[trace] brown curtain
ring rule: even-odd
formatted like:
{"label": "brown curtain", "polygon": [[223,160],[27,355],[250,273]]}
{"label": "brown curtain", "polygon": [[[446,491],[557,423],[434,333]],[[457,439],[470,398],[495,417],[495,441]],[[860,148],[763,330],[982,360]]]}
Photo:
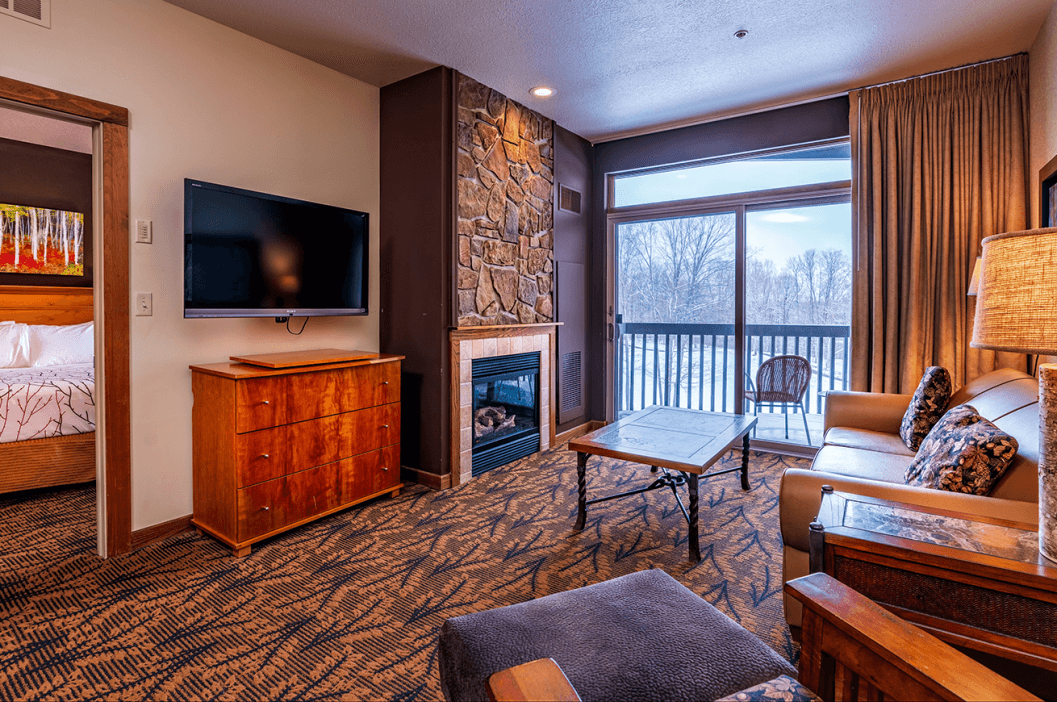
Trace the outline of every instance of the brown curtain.
{"label": "brown curtain", "polygon": [[853,240],[852,389],[879,392],[912,392],[926,367],[937,364],[950,370],[955,387],[998,367],[1026,368],[1026,357],[969,348],[975,300],[966,296],[969,280],[984,236],[1027,228],[1029,221],[1028,56],[1020,56],[850,93],[853,170]]}

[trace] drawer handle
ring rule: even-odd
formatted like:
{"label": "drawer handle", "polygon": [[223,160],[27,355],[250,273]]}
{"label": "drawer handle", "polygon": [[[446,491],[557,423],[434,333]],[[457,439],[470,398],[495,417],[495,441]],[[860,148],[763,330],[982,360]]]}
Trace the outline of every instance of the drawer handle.
{"label": "drawer handle", "polygon": [[270,509],[270,507],[266,506],[262,506],[261,509],[263,511],[269,511]]}
{"label": "drawer handle", "polygon": [[261,402],[263,403],[261,404],[267,405],[271,404],[269,400],[265,400]]}
{"label": "drawer handle", "polygon": [[388,467],[383,466],[382,469],[383,472],[387,472],[388,471]]}
{"label": "drawer handle", "polygon": [[386,386],[389,385],[389,381],[383,381],[382,384]]}
{"label": "drawer handle", "polygon": [[383,424],[381,428],[386,429],[390,428],[389,427],[389,425],[387,424]]}
{"label": "drawer handle", "polygon": [[263,454],[261,454],[261,458],[267,459],[270,458],[269,454],[265,453]]}

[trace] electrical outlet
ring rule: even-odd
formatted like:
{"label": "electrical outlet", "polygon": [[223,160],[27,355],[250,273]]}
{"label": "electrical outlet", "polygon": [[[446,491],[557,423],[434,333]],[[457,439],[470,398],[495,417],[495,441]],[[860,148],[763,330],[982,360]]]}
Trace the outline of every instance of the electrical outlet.
{"label": "electrical outlet", "polygon": [[135,293],[136,316],[152,316],[152,293],[146,292],[148,293]]}
{"label": "electrical outlet", "polygon": [[152,220],[136,220],[135,241],[137,243],[152,244]]}

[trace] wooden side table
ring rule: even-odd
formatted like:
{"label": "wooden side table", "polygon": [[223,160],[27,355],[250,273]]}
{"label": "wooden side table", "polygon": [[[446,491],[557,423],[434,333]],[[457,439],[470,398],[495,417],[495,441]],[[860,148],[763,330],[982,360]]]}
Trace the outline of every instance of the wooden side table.
{"label": "wooden side table", "polygon": [[811,524],[810,553],[812,572],[823,571],[947,643],[1057,672],[1057,568],[1038,553],[1037,526],[992,519],[833,491],[826,486],[816,522]]}

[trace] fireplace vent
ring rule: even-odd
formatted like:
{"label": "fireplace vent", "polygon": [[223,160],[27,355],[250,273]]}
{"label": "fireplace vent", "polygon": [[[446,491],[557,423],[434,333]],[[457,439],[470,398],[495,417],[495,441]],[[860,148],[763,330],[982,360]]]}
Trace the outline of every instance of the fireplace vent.
{"label": "fireplace vent", "polygon": [[559,210],[570,212],[576,214],[581,214],[581,193],[564,185],[559,185]]}
{"label": "fireplace vent", "polygon": [[0,14],[4,14],[31,22],[38,25],[50,28],[50,12],[51,0],[0,0]]}
{"label": "fireplace vent", "polygon": [[563,414],[568,411],[580,407],[582,403],[581,384],[581,351],[564,353],[562,357],[561,380],[561,405],[560,410]]}

